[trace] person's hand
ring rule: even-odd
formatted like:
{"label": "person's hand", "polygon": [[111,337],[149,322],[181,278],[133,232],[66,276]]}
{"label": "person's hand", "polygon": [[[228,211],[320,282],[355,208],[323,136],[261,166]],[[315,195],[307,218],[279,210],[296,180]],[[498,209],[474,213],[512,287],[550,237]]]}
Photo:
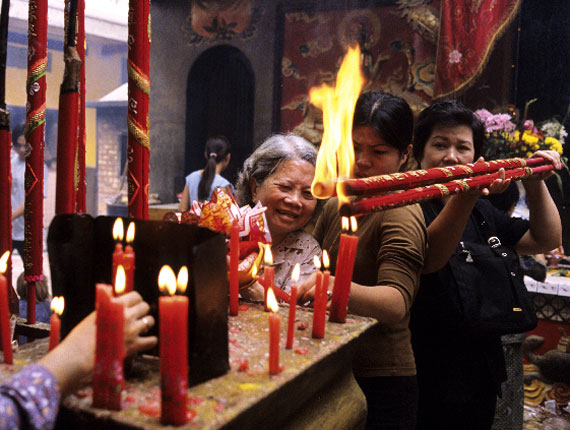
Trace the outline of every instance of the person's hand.
{"label": "person's hand", "polygon": [[[536,158],[540,157],[548,161],[553,165],[556,170],[562,169],[563,165],[559,153],[555,151],[551,150],[540,150],[532,154],[531,158]],[[524,180],[523,179],[523,183],[530,181],[537,181],[544,180],[548,178],[554,174],[553,170],[536,174],[535,174]]]}
{"label": "person's hand", "polygon": [[148,314],[150,307],[142,298],[139,293],[133,291],[123,295],[118,298],[119,301],[123,302],[125,318],[124,327],[124,340],[127,356],[145,350],[149,349],[155,346],[158,339],[154,336],[143,336],[155,323],[154,318]]}
{"label": "person's hand", "polygon": [[[486,187],[474,188],[469,190],[465,194],[469,196],[474,196],[478,197],[482,195],[486,196],[490,194],[497,194],[502,193],[507,190],[511,182],[511,179],[505,179],[505,168],[500,168],[498,172],[499,177]],[[479,157],[476,161],[476,163],[481,163],[485,162],[484,157]]]}

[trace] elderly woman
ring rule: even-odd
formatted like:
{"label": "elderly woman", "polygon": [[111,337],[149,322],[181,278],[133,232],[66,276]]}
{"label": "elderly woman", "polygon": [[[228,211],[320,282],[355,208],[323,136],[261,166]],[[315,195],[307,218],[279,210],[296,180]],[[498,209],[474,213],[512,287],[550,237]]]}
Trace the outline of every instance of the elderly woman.
{"label": "elderly woman", "polygon": [[[317,241],[302,229],[310,220],[316,205],[316,200],[311,193],[311,185],[314,175],[317,152],[313,145],[301,137],[291,134],[277,134],[269,137],[245,162],[237,183],[238,203],[242,206],[246,204],[253,205],[259,202],[267,208],[265,214],[272,239],[271,249],[275,268],[275,285],[286,291],[290,290],[291,275],[294,265],[300,262],[301,270],[300,281],[306,278],[315,270],[313,262],[314,255],[320,255],[321,251]],[[256,300],[263,300],[264,290],[260,284],[252,280],[247,288],[242,286],[241,292],[244,297]]]}

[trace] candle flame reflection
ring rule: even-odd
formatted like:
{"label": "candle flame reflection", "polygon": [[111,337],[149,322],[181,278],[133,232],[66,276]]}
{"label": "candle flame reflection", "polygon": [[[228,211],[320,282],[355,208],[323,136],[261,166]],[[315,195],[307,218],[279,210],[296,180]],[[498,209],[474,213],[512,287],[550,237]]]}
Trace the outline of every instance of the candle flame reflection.
{"label": "candle flame reflection", "polygon": [[4,252],[4,253],[0,259],[0,273],[4,274],[7,269],[7,262],[10,256],[10,251],[8,250]]}
{"label": "candle flame reflection", "polygon": [[61,316],[63,312],[64,308],[64,297],[62,296],[57,296],[52,299],[52,300],[50,304],[50,309],[59,316]]}
{"label": "candle flame reflection", "polygon": [[121,294],[125,291],[126,281],[126,274],[123,265],[118,265],[117,268],[115,282],[114,289],[115,287],[115,293],[117,294]]}
{"label": "candle flame reflection", "polygon": [[179,271],[176,284],[177,286],[177,291],[183,294],[186,290],[189,276],[188,275],[188,269],[186,266],[182,266]]}
{"label": "candle flame reflection", "polygon": [[123,240],[124,232],[124,227],[122,218],[117,218],[114,223],[113,228],[113,236],[114,240],[118,241],[122,241]]}
{"label": "candle flame reflection", "polygon": [[265,245],[264,260],[265,264],[270,265],[274,264],[273,263],[273,259],[271,251],[271,246],[268,244]]}
{"label": "candle flame reflection", "polygon": [[318,271],[321,267],[321,263],[320,259],[318,255],[315,255],[313,259],[314,261],[314,265]]}
{"label": "candle flame reflection", "polygon": [[169,295],[174,295],[176,291],[176,282],[177,284],[176,276],[174,272],[170,266],[164,265],[161,269],[159,273],[158,282],[159,289],[161,292],[168,291]]}
{"label": "candle flame reflection", "polygon": [[267,307],[273,312],[278,312],[279,308],[275,295],[272,288],[270,287],[269,286],[267,293]]}
{"label": "candle flame reflection", "polygon": [[330,262],[328,254],[326,250],[323,250],[322,261],[323,259],[323,265],[325,269],[328,269],[329,267]]}
{"label": "candle flame reflection", "polygon": [[299,280],[300,274],[300,264],[298,263],[296,263],[292,272],[292,274],[291,278],[293,282],[297,282]]}
{"label": "candle flame reflection", "polygon": [[127,243],[131,243],[134,241],[135,231],[135,226],[134,222],[130,222],[127,230],[126,239]]}

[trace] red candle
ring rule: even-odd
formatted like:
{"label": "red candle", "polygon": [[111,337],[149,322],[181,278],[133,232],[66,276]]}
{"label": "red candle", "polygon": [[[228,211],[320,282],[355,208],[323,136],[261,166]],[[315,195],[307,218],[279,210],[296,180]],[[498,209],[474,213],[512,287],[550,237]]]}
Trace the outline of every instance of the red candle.
{"label": "red candle", "polygon": [[266,305],[271,311],[268,318],[269,322],[269,374],[274,375],[280,373],[281,370],[279,364],[280,344],[280,317],[278,313],[279,307],[275,296],[271,287],[267,288],[267,301]]}
{"label": "red candle", "polygon": [[265,311],[269,312],[267,301],[267,297],[269,288],[274,288],[274,268],[272,267],[273,261],[270,245],[265,245],[264,259],[263,276],[262,282],[261,282],[264,287],[264,293]]}
{"label": "red candle", "polygon": [[230,256],[229,285],[230,307],[230,316],[237,316],[239,303],[238,299],[239,293],[239,277],[238,273],[239,257],[239,226],[238,221],[236,218],[232,224],[230,234]]}
{"label": "red candle", "polygon": [[[291,288],[291,293],[289,302],[289,306],[288,325],[287,334],[286,349],[292,349],[294,340],[295,320],[296,311],[297,291],[297,286],[293,285]],[[299,278],[300,272],[300,264],[296,263],[294,267],[293,272],[291,277],[293,282],[297,282]]]}
{"label": "red candle", "polygon": [[161,291],[167,290],[170,296],[159,297],[159,324],[161,391],[161,423],[167,425],[181,425],[187,423],[186,410],[186,404],[188,381],[188,334],[187,330],[188,318],[188,297],[180,295],[174,295],[178,287],[179,292],[184,293],[188,279],[188,271],[185,265],[181,268],[177,279],[169,266],[163,266],[159,272],[158,286]]}
{"label": "red candle", "polygon": [[[124,343],[124,306],[113,295],[112,286],[104,284],[97,284],[96,289],[96,347],[95,366],[93,378],[93,406],[100,408],[112,410],[121,410],[121,394],[124,383],[123,368],[123,360],[126,354]],[[124,289],[124,285],[117,285],[118,293],[123,293],[119,289]]]}
{"label": "red candle", "polygon": [[116,242],[115,247],[112,258],[112,272],[111,279],[113,284],[115,282],[117,266],[123,262],[123,245],[119,242],[123,240],[124,233],[123,222],[121,218],[117,218],[113,226],[113,237]]}
{"label": "red candle", "polygon": [[7,280],[4,274],[7,268],[7,261],[11,251],[6,251],[0,259],[0,327],[1,343],[4,356],[4,363],[9,364],[13,364],[13,358],[11,341],[10,320],[10,314],[8,302],[8,285]]}
{"label": "red candle", "polygon": [[131,245],[134,240],[135,232],[135,226],[134,222],[130,222],[127,232],[126,238],[127,244],[125,248],[124,253],[122,257],[122,264],[124,267],[126,279],[126,283],[125,292],[129,292],[134,290],[134,281],[135,259],[135,254],[132,245]]}
{"label": "red candle", "polygon": [[50,318],[50,329],[49,348],[49,352],[58,345],[60,340],[60,332],[61,322],[59,317],[62,313],[64,309],[64,296],[54,297],[51,302],[50,307],[53,312]]}
{"label": "red candle", "polygon": [[[315,338],[320,339],[324,338],[326,322],[326,312],[328,296],[327,294],[330,276],[330,272],[327,270],[323,272],[317,271],[317,279],[315,289],[313,320],[312,337]],[[323,262],[326,269],[329,265],[328,256],[325,250],[323,253]],[[315,256],[315,264],[318,270],[320,267],[320,262],[317,256]]]}
{"label": "red candle", "polygon": [[[333,289],[330,311],[329,321],[341,323],[345,323],[350,293],[350,289],[358,241],[358,237],[355,235],[341,233],[340,238]],[[348,218],[342,217],[343,226],[343,230],[348,230]],[[356,232],[356,219],[351,217],[352,232]]]}

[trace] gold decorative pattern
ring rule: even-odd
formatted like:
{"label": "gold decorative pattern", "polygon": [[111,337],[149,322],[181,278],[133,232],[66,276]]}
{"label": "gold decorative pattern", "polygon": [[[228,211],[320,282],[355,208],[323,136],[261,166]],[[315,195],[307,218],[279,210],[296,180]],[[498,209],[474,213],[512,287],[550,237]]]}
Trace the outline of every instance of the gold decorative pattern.
{"label": "gold decorative pattern", "polygon": [[145,74],[140,71],[140,69],[129,60],[128,63],[128,78],[133,81],[137,88],[138,88],[143,92],[148,95],[150,95],[150,80]]}
{"label": "gold decorative pattern", "polygon": [[137,124],[135,120],[129,117],[127,120],[128,124],[128,131],[131,136],[140,144],[144,147],[150,150],[150,145],[149,136],[148,132],[143,129],[139,124]]}

